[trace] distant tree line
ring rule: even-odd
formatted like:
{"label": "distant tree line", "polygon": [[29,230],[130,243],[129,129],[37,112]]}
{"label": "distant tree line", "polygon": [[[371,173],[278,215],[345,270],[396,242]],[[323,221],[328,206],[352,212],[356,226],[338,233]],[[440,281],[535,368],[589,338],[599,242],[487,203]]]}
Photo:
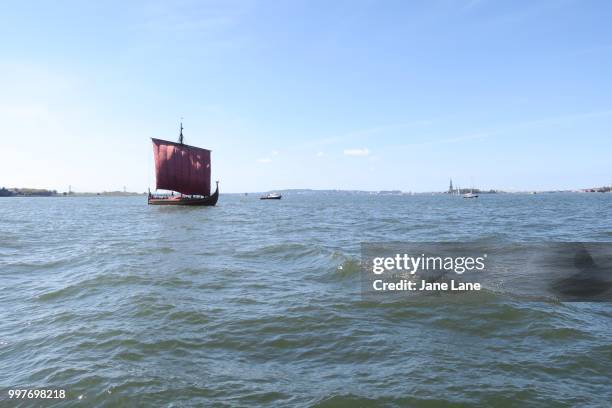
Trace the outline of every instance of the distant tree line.
{"label": "distant tree line", "polygon": [[582,191],[589,192],[599,192],[603,193],[608,192],[612,192],[612,186],[606,186],[602,187],[585,189]]}
{"label": "distant tree line", "polygon": [[10,190],[7,189],[3,187],[0,190],[0,197],[9,197],[14,195],[14,193]]}
{"label": "distant tree line", "polygon": [[40,189],[24,188],[19,188],[7,189],[3,186],[0,190],[0,197],[23,196],[52,196],[57,195],[57,191],[55,190]]}

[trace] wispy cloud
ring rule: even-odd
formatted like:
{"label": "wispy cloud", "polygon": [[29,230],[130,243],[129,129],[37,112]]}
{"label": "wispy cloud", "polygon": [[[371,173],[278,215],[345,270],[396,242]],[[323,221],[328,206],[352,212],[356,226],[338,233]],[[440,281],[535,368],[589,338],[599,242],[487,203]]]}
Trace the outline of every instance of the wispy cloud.
{"label": "wispy cloud", "polygon": [[352,149],[345,149],[344,151],[344,155],[358,157],[363,157],[368,156],[370,152],[367,148],[354,148]]}
{"label": "wispy cloud", "polygon": [[601,110],[599,111],[584,112],[567,114],[558,116],[519,122],[507,126],[507,128],[537,126],[552,126],[559,125],[581,120],[603,117],[607,117],[612,115],[612,110]]}
{"label": "wispy cloud", "polygon": [[416,120],[410,122],[396,123],[377,126],[350,132],[340,137],[341,140],[347,139],[351,139],[357,137],[365,137],[372,136],[387,132],[404,130],[420,126],[428,126],[434,123],[430,120]]}
{"label": "wispy cloud", "polygon": [[[555,1],[551,2],[525,2],[512,8],[511,11],[491,14],[489,18],[482,20],[485,25],[499,27],[503,25],[510,25],[515,26],[516,24],[530,20],[535,20],[543,16],[549,15],[555,11],[555,9],[563,8],[567,2],[561,1]],[[465,9],[468,10],[475,7],[482,6],[482,2],[478,1],[474,2],[472,1],[467,4],[472,6]]]}
{"label": "wispy cloud", "polygon": [[399,146],[393,146],[393,148],[401,148],[429,146],[434,145],[451,144],[469,141],[479,140],[484,139],[492,135],[492,133],[474,133],[468,135],[462,136],[439,139],[422,142],[418,142]]}
{"label": "wispy cloud", "polygon": [[359,138],[369,138],[390,132],[394,132],[422,127],[431,125],[435,122],[431,120],[416,120],[412,121],[397,123],[393,123],[365,128],[352,131],[336,136],[313,139],[303,143],[289,147],[288,150],[301,150],[305,148],[308,148],[324,146],[336,143],[350,141]]}
{"label": "wispy cloud", "polygon": [[221,30],[235,25],[253,8],[251,2],[237,1],[220,2],[216,4],[195,1],[169,2],[162,1],[147,3],[142,10],[143,20],[138,26],[162,32],[209,32]]}
{"label": "wispy cloud", "polygon": [[320,151],[316,153],[316,157],[322,157],[324,156],[324,152]]}
{"label": "wispy cloud", "polygon": [[481,5],[486,1],[483,0],[469,0],[465,3],[464,8],[467,9],[471,9],[477,7]]}
{"label": "wispy cloud", "polygon": [[461,136],[440,138],[420,142],[391,146],[386,146],[389,148],[398,149],[420,147],[435,145],[451,144],[481,140],[506,134],[510,132],[519,132],[525,129],[541,127],[549,127],[560,126],[583,120],[608,117],[612,115],[612,110],[602,110],[598,111],[573,113],[551,117],[515,122]]}
{"label": "wispy cloud", "polygon": [[168,43],[174,44],[178,41],[185,43],[192,42],[199,44],[203,49],[210,50],[220,49],[224,50],[241,49],[252,43],[252,39],[235,29],[250,15],[254,7],[254,2],[249,0],[245,1],[240,0],[234,1],[208,2],[184,0],[170,2],[164,1],[147,2],[138,13],[139,18],[133,21],[130,27],[132,31],[145,34],[147,39],[146,46],[152,48],[161,46]]}
{"label": "wispy cloud", "polygon": [[275,150],[272,150],[268,156],[258,159],[258,162],[261,163],[265,164],[270,163],[273,161],[271,157],[277,156],[279,155],[279,151]]}

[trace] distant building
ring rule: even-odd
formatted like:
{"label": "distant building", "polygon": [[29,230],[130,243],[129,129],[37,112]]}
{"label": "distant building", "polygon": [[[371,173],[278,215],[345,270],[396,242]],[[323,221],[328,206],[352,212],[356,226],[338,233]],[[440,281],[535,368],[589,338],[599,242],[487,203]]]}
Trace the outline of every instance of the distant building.
{"label": "distant building", "polygon": [[450,181],[448,193],[450,194],[454,194],[452,193],[454,192],[452,179],[451,177]]}

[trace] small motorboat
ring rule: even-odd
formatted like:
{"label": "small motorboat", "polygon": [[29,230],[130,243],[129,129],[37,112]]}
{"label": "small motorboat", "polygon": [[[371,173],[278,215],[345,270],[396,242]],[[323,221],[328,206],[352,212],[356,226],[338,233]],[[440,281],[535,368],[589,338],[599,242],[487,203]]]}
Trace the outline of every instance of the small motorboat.
{"label": "small motorboat", "polygon": [[463,195],[463,198],[471,199],[472,198],[478,198],[478,194],[473,193],[473,190]]}
{"label": "small motorboat", "polygon": [[270,193],[266,195],[260,197],[261,200],[280,200],[282,197],[283,196],[279,193]]}

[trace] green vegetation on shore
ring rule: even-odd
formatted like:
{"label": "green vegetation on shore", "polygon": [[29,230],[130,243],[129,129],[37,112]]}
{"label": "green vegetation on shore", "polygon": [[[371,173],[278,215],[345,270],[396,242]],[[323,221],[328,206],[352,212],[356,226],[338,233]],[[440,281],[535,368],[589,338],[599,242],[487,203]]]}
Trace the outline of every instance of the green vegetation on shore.
{"label": "green vegetation on shore", "polygon": [[141,193],[120,191],[88,192],[81,193],[72,191],[68,192],[58,193],[57,190],[38,189],[30,188],[8,188],[2,187],[0,190],[0,197],[42,197],[65,196],[75,197],[82,196],[136,196],[145,194],[147,193]]}
{"label": "green vegetation on shore", "polygon": [[3,187],[0,190],[0,197],[21,196],[53,196],[58,194],[56,190],[39,189],[27,188],[19,188],[7,189]]}

